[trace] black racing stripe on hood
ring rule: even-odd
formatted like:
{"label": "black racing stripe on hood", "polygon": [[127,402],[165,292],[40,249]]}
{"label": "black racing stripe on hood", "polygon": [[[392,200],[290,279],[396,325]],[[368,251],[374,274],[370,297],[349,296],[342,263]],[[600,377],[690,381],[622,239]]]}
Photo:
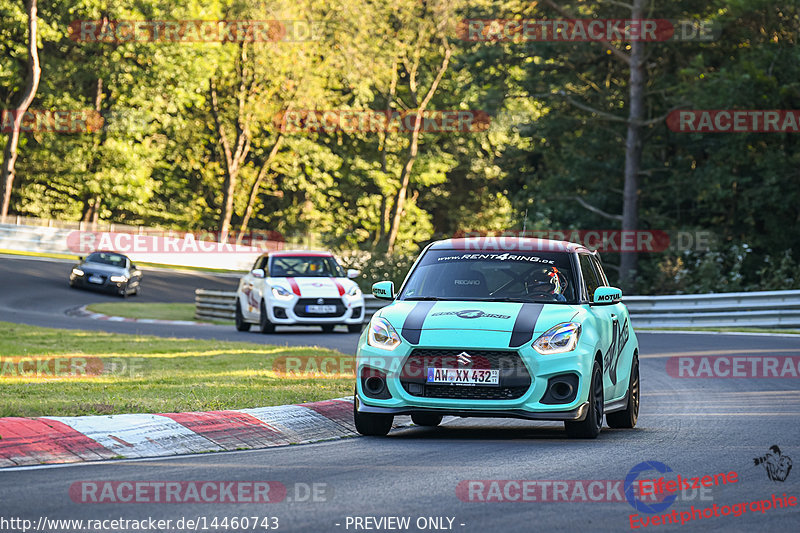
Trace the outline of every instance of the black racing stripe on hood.
{"label": "black racing stripe on hood", "polygon": [[520,311],[517,316],[513,329],[510,341],[509,346],[513,348],[519,347],[532,340],[535,325],[545,304],[529,303],[524,303]]}
{"label": "black racing stripe on hood", "polygon": [[405,340],[412,344],[418,344],[420,339],[423,324],[430,311],[436,303],[435,301],[419,301],[414,307],[407,316],[402,327],[401,334]]}

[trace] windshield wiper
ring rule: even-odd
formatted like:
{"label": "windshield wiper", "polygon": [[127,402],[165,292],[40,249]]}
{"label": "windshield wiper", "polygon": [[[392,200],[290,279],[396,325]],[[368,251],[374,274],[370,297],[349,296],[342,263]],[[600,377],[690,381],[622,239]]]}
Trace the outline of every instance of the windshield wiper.
{"label": "windshield wiper", "polygon": [[532,303],[533,301],[528,299],[505,297],[497,297],[495,298],[481,298],[469,299],[473,301],[490,302],[497,302],[520,303]]}
{"label": "windshield wiper", "polygon": [[438,297],[430,296],[415,296],[417,297],[411,296],[413,297],[409,297],[402,299],[405,301],[448,301],[448,299]]}
{"label": "windshield wiper", "polygon": [[548,304],[553,303],[569,303],[567,302],[562,302],[555,300],[529,299],[520,298],[504,297],[496,297],[498,298],[482,299],[475,299],[475,301],[515,303],[544,303]]}

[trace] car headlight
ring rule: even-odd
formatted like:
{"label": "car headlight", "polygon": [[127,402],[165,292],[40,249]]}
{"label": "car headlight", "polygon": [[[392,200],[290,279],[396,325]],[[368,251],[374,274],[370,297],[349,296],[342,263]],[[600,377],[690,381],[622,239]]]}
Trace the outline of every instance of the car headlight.
{"label": "car headlight", "polygon": [[128,281],[128,278],[124,276],[120,276],[116,275],[114,276],[110,276],[109,280],[116,283],[120,283]]}
{"label": "car headlight", "polygon": [[401,343],[400,337],[390,323],[385,318],[375,317],[370,322],[367,339],[368,345],[379,348],[391,351],[398,347]]}
{"label": "car headlight", "polygon": [[292,297],[292,293],[286,289],[280,286],[272,286],[272,293],[275,298],[281,300],[290,300]]}
{"label": "car headlight", "polygon": [[551,328],[534,341],[533,348],[539,353],[544,355],[568,352],[573,350],[576,346],[581,332],[581,324],[573,322],[559,324]]}
{"label": "car headlight", "polygon": [[355,297],[361,294],[361,292],[358,286],[354,285],[347,291],[347,295],[353,297]]}
{"label": "car headlight", "polygon": [[71,273],[77,276],[82,276],[84,275],[84,271],[78,268],[73,268]]}

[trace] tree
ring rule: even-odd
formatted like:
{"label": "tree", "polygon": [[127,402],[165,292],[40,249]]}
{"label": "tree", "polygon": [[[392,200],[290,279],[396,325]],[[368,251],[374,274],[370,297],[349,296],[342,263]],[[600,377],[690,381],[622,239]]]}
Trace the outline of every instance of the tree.
{"label": "tree", "polygon": [[38,89],[41,72],[39,61],[37,40],[38,40],[37,0],[26,0],[26,8],[28,20],[28,71],[26,84],[19,101],[14,111],[14,119],[12,129],[9,135],[4,152],[3,163],[0,169],[0,189],[2,196],[0,203],[0,219],[7,217],[15,175],[15,167],[21,126],[23,117],[34,98]]}

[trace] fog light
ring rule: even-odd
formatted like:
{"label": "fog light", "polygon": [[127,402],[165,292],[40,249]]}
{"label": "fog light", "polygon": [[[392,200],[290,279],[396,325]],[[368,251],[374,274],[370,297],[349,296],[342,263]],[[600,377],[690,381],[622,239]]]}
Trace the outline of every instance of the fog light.
{"label": "fog light", "polygon": [[568,404],[574,402],[577,396],[579,379],[577,374],[571,373],[549,377],[545,394],[539,402],[543,404]]}
{"label": "fog light", "polygon": [[385,387],[385,383],[382,378],[373,376],[369,378],[365,381],[365,386],[366,390],[374,396],[378,395],[383,391]]}
{"label": "fog light", "polygon": [[552,394],[554,398],[558,400],[562,400],[567,398],[572,394],[573,389],[572,385],[566,382],[562,381],[558,381],[553,384],[552,389]]}
{"label": "fog light", "polygon": [[386,374],[379,370],[368,367],[362,367],[360,378],[362,391],[365,396],[369,398],[380,399],[389,399],[391,398],[386,381]]}

